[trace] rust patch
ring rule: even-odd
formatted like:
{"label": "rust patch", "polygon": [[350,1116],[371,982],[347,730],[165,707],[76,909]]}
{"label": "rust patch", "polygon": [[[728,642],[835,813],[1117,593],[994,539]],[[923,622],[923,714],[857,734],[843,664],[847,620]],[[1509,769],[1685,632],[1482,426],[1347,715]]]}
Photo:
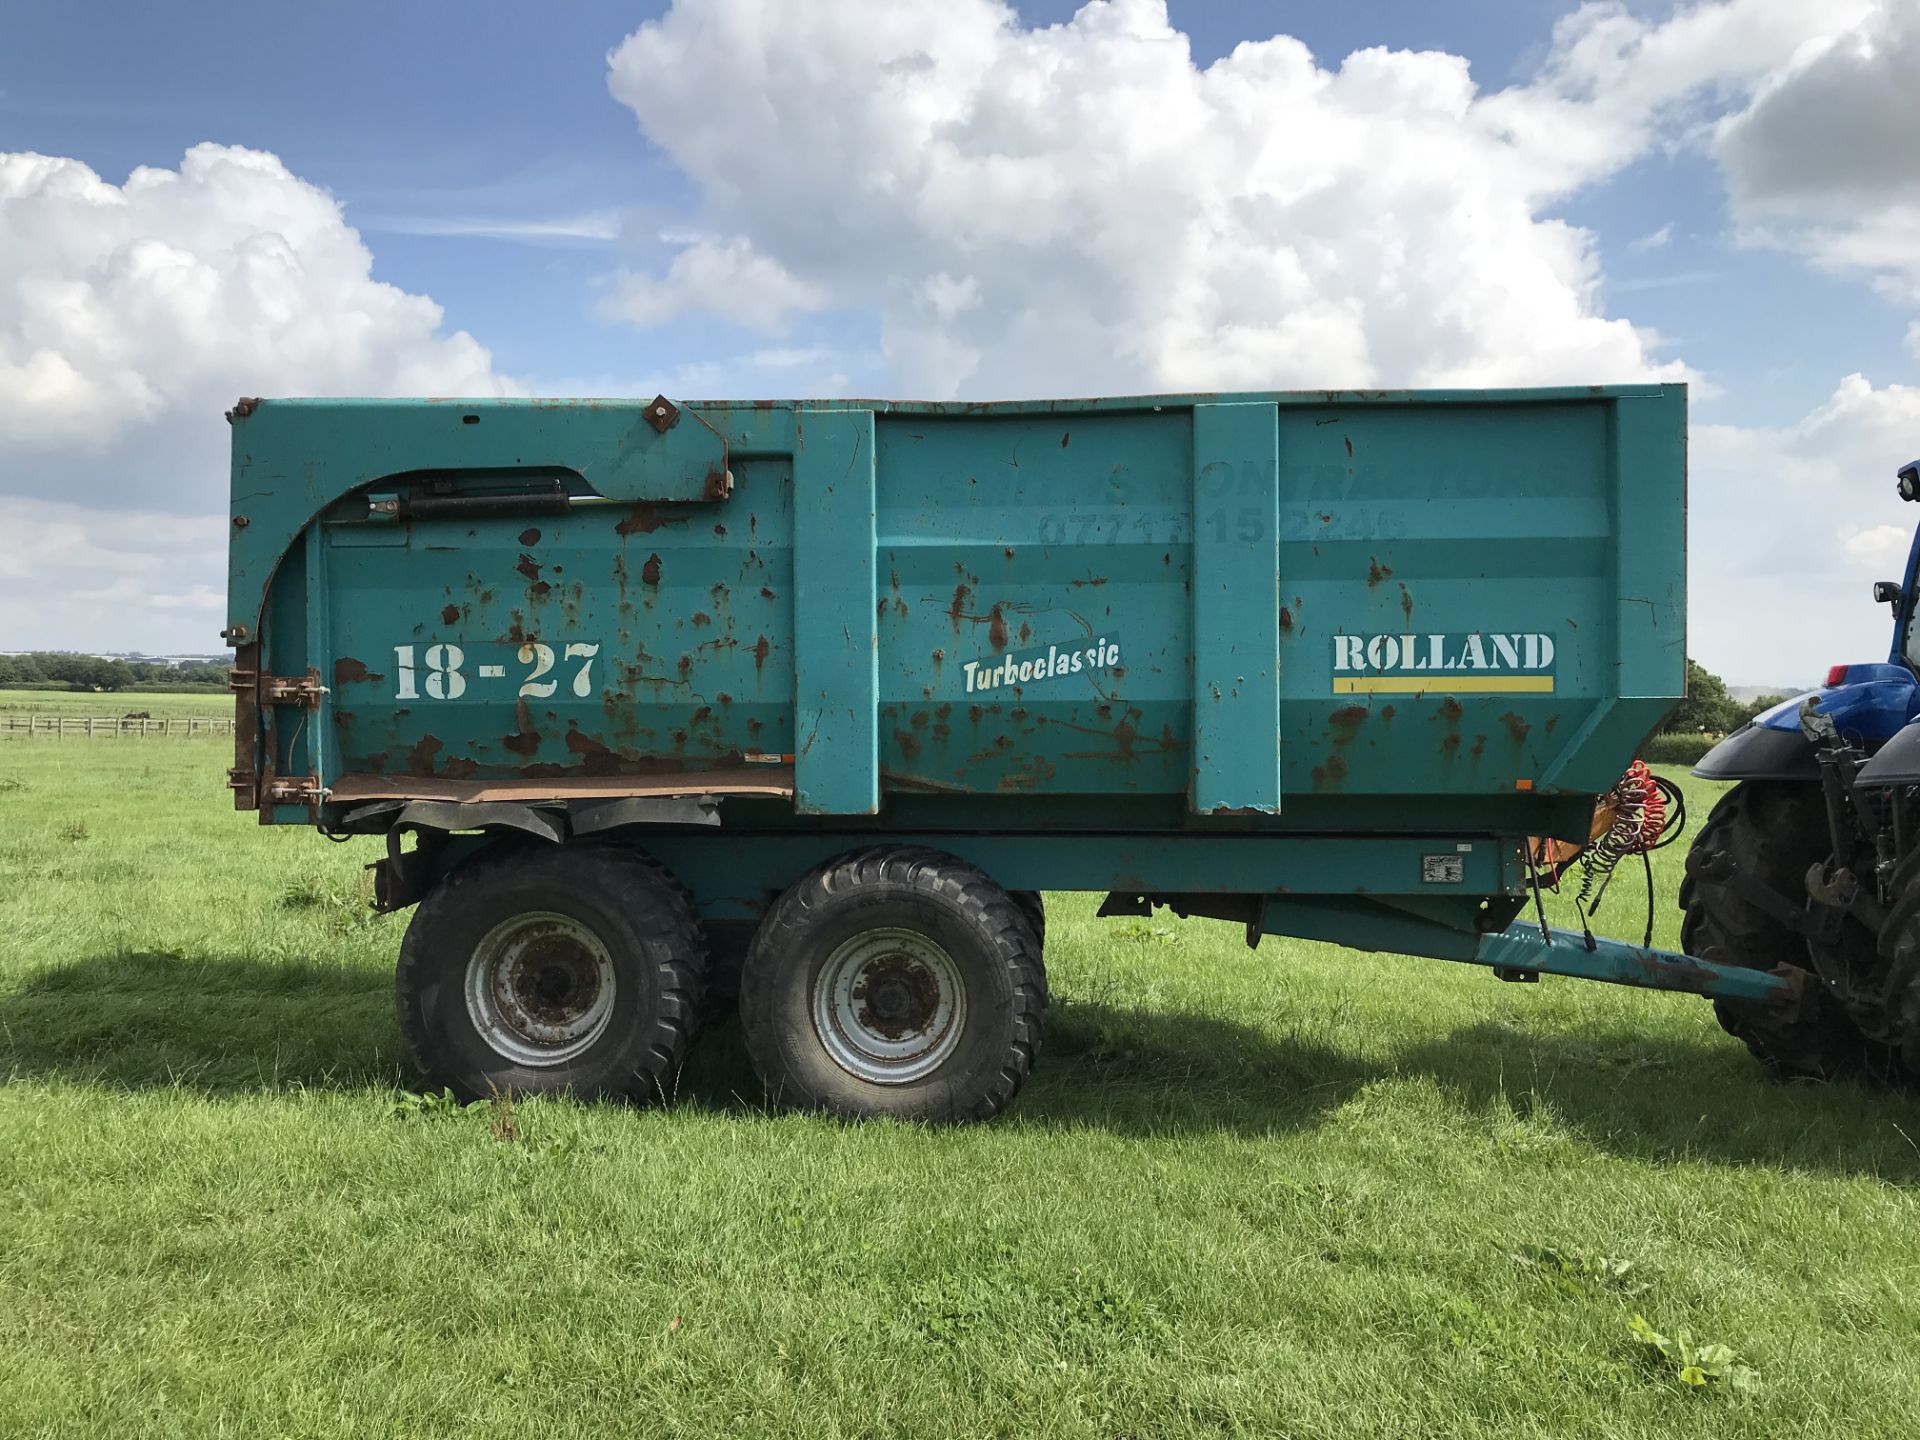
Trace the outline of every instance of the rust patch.
{"label": "rust patch", "polygon": [[996,605],[990,613],[989,622],[989,642],[994,650],[1003,652],[1008,642],[1008,628],[1000,606]]}
{"label": "rust patch", "polygon": [[1369,718],[1370,712],[1366,706],[1354,704],[1342,707],[1330,716],[1329,728],[1334,733],[1336,745],[1345,745],[1353,739],[1359,726]]}
{"label": "rust patch", "polygon": [[1527,721],[1515,712],[1509,711],[1498,717],[1506,727],[1512,741],[1517,745],[1525,742],[1530,732],[1531,726]]}
{"label": "rust patch", "polygon": [[1018,632],[1019,638],[1023,644],[1030,641],[1032,636],[1031,625],[1023,621]]}
{"label": "rust patch", "polygon": [[722,524],[716,523],[713,528],[713,532],[718,538],[725,539],[728,533],[726,527]]}
{"label": "rust patch", "polygon": [[342,656],[336,659],[333,669],[333,679],[336,686],[382,678],[371,675],[364,663],[353,657]]}
{"label": "rust patch", "polygon": [[1390,721],[1396,713],[1396,709],[1393,705],[1389,704],[1382,707],[1379,713],[1381,720]]}
{"label": "rust patch", "polygon": [[437,736],[428,734],[422,736],[409,751],[407,757],[407,769],[410,774],[422,777],[431,776],[434,772],[435,757],[444,746]]}
{"label": "rust patch", "polygon": [[1391,567],[1383,564],[1376,557],[1370,556],[1370,561],[1368,575],[1368,585],[1370,589],[1376,587],[1393,574]]}
{"label": "rust patch", "polygon": [[1476,735],[1475,741],[1469,750],[1470,757],[1477,761],[1483,756],[1487,738],[1484,734]]}
{"label": "rust patch", "polygon": [[1349,770],[1348,762],[1342,754],[1335,752],[1328,756],[1323,766],[1317,766],[1312,769],[1312,778],[1316,789],[1336,787],[1343,781]]}
{"label": "rust patch", "polygon": [[531,527],[521,532],[518,538],[519,542],[522,546],[529,547],[535,545],[540,541],[542,532],[537,528]]}
{"label": "rust patch", "polygon": [[442,608],[441,617],[443,624],[450,626],[457,624],[461,617],[460,606],[451,603]]}
{"label": "rust patch", "polygon": [[573,728],[567,733],[566,746],[569,751],[582,757],[582,769],[586,775],[602,776],[620,773],[621,765],[618,754],[593,737]]}
{"label": "rust patch", "polygon": [[922,747],[918,738],[909,730],[896,729],[894,733],[895,742],[902,756],[910,761],[917,760],[921,753]]}
{"label": "rust patch", "polygon": [[971,598],[969,587],[963,582],[956,585],[949,609],[949,616],[954,633],[958,634],[962,622],[966,617],[967,608]]}
{"label": "rust patch", "polygon": [[757,674],[761,671],[770,652],[770,644],[767,638],[763,633],[758,639],[752,651]]}
{"label": "rust patch", "polygon": [[521,574],[530,582],[539,582],[541,577],[541,565],[530,555],[522,553],[514,567]]}
{"label": "rust patch", "polygon": [[530,708],[524,697],[517,700],[515,705],[516,733],[503,737],[503,745],[510,751],[524,757],[531,757],[539,748],[539,737],[534,724]]}
{"label": "rust patch", "polygon": [[1414,607],[1414,602],[1409,590],[1404,582],[1398,582],[1401,598],[1401,607],[1407,623],[1411,625]]}
{"label": "rust patch", "polygon": [[707,612],[697,611],[691,616],[691,623],[697,627],[707,626],[712,623],[711,617]]}
{"label": "rust patch", "polygon": [[1070,432],[1063,432],[1060,442],[1060,448],[1064,449],[1068,448],[1070,437]]}
{"label": "rust patch", "polygon": [[658,587],[661,582],[661,561],[658,553],[651,553],[642,566],[641,575],[643,582],[650,586]]}
{"label": "rust patch", "polygon": [[1441,742],[1441,751],[1444,758],[1450,760],[1455,758],[1462,739],[1457,731],[1446,735]]}
{"label": "rust patch", "polygon": [[467,779],[476,772],[478,767],[475,761],[467,757],[455,757],[447,760],[441,768],[441,773],[446,779]]}
{"label": "rust patch", "polygon": [[1282,632],[1291,631],[1293,624],[1293,615],[1290,608],[1282,606],[1279,612],[1279,627]]}
{"label": "rust patch", "polygon": [[1463,713],[1463,708],[1456,698],[1449,696],[1442,701],[1439,707],[1439,715],[1450,725],[1458,723]]}
{"label": "rust patch", "polygon": [[615,526],[616,532],[624,537],[637,533],[651,533],[665,525],[685,525],[688,521],[688,515],[662,514],[658,506],[651,502],[639,501],[632,505],[627,517]]}
{"label": "rust patch", "polygon": [[760,590],[760,594],[762,598],[770,601],[776,599],[776,594],[770,587],[764,586]]}

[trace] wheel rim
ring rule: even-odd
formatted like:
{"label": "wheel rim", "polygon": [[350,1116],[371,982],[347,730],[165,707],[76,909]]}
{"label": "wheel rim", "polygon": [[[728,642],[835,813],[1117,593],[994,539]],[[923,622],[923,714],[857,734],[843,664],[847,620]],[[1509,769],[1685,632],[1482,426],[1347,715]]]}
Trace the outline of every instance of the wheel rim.
{"label": "wheel rim", "polygon": [[965,1023],[966,995],[956,966],[946,951],[929,937],[910,929],[884,928],[865,932],[841,944],[826,959],[813,984],[813,1020],[818,1037],[836,1064],[853,1076],[872,1083],[899,1085],[919,1080],[937,1069],[957,1047]]}
{"label": "wheel rim", "polygon": [[607,948],[593,930],[575,918],[551,912],[527,912],[497,924],[478,943],[466,969],[465,996],[471,1022],[489,1046],[506,1059],[523,1066],[539,1068],[561,1065],[581,1055],[601,1037],[611,1020],[616,988],[614,968]]}

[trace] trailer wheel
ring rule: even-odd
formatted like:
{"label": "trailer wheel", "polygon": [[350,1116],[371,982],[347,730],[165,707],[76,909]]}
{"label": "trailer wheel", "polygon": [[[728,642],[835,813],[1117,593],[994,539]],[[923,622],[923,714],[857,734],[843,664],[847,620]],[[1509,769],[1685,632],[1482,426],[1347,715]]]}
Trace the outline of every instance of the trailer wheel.
{"label": "trailer wheel", "polygon": [[1005,1108],[1035,1065],[1048,997],[1037,936],[1017,901],[972,865],[925,847],[886,847],[860,852],[828,863],[794,884],[769,910],[751,944],[740,979],[744,1039],[762,1080],[777,1102],[854,1117],[889,1116],[939,1122],[985,1120]]}
{"label": "trailer wheel", "polygon": [[463,1100],[481,1099],[493,1091],[649,1101],[663,1096],[683,1061],[697,1024],[707,948],[687,893],[664,869],[635,852],[597,846],[552,846],[484,855],[450,874],[420,903],[403,940],[396,978],[396,1009],[410,1052],[432,1085],[449,1087]]}
{"label": "trailer wheel", "polygon": [[[1741,870],[1789,897],[1803,895],[1806,870],[1831,850],[1820,790],[1812,784],[1748,781],[1738,785],[1719,800],[1693,844],[1696,851],[1728,851]],[[1867,1070],[1874,1048],[1838,1003],[1816,981],[1802,988],[1800,1002],[1790,1010],[1751,1002],[1716,1000],[1715,1009],[1720,1024],[1768,1068],[1780,1076],[1831,1080]],[[1682,943],[1687,953],[1743,967],[1770,970],[1783,966],[1813,971],[1806,940],[1742,898],[1732,886],[1688,875],[1681,885]]]}

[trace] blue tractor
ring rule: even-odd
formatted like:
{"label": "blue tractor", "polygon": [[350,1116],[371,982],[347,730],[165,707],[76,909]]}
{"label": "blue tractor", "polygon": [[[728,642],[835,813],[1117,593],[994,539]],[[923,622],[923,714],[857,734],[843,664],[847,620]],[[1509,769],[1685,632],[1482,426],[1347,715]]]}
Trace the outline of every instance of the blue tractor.
{"label": "blue tractor", "polygon": [[[1885,662],[1833,666],[1822,687],[1767,710],[1711,750],[1692,772],[1700,778],[1738,782],[1722,798],[1693,842],[1680,895],[1687,953],[1786,974],[1799,982],[1794,1002],[1781,1007],[1717,1000],[1719,1021],[1768,1067],[1785,1076],[1824,1079],[1852,1077],[1904,1085],[1920,1075],[1920,722],[1920,539],[1917,533],[1902,581],[1876,581],[1873,599],[1893,609],[1892,642]],[[1897,472],[1900,498],[1920,501],[1920,460]]]}

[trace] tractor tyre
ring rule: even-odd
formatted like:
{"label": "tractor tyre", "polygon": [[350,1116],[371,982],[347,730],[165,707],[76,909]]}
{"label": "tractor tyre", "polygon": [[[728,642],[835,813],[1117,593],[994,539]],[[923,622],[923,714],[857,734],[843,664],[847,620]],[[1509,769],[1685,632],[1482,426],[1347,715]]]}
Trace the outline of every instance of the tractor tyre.
{"label": "tractor tyre", "polygon": [[[1795,1006],[1781,1007],[1746,1001],[1715,1000],[1715,1012],[1724,1030],[1744,1042],[1756,1059],[1781,1078],[1835,1079],[1862,1074],[1875,1049],[1816,978],[1806,939],[1744,899],[1732,885],[1689,874],[1679,890],[1682,943],[1686,953],[1722,963],[1766,971],[1789,967],[1811,972]],[[1831,845],[1820,789],[1812,784],[1746,780],[1720,798],[1693,844],[1694,851],[1727,851],[1741,871],[1790,899],[1804,896],[1807,869],[1830,855]]]}

